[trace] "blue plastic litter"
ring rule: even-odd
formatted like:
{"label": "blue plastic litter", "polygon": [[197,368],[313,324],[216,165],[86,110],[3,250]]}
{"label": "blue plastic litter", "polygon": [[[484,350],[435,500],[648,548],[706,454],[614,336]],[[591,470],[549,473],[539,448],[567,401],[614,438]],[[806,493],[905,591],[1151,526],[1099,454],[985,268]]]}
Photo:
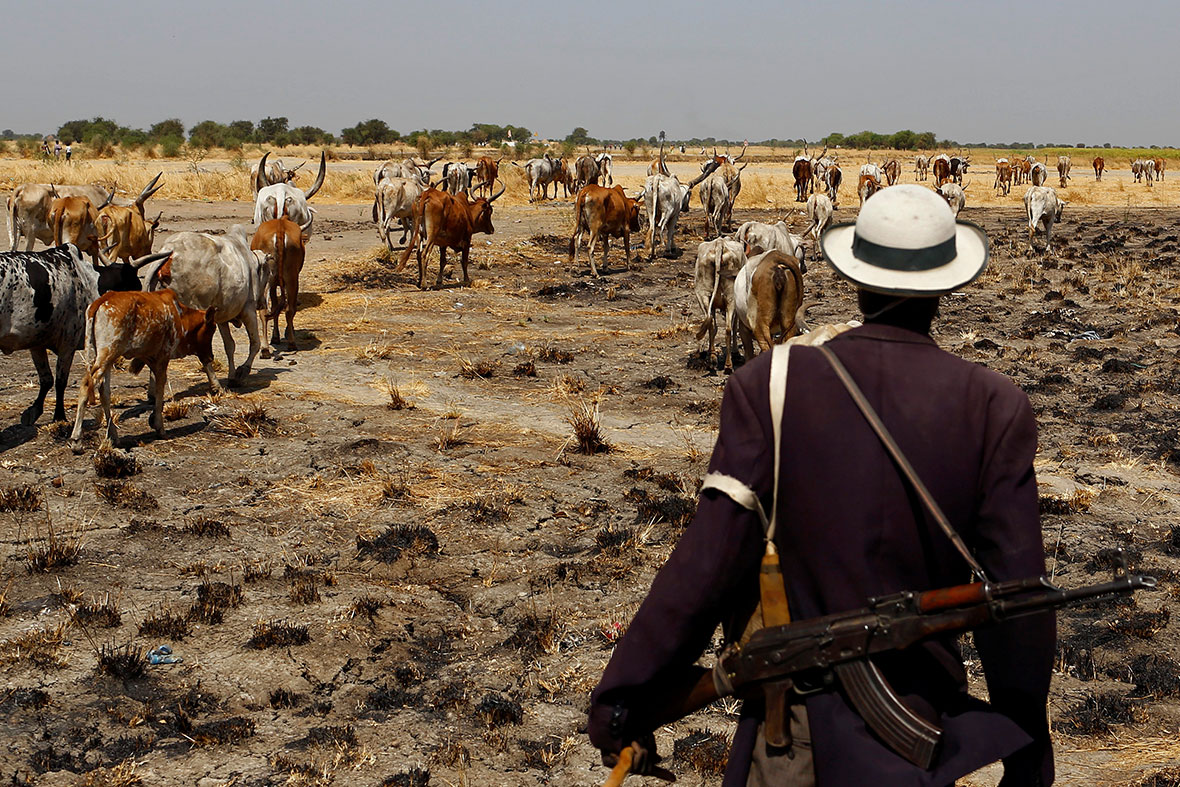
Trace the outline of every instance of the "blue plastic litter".
{"label": "blue plastic litter", "polygon": [[183,662],[183,657],[172,656],[172,649],[166,645],[161,645],[151,650],[148,655],[149,665],[160,665],[177,664]]}

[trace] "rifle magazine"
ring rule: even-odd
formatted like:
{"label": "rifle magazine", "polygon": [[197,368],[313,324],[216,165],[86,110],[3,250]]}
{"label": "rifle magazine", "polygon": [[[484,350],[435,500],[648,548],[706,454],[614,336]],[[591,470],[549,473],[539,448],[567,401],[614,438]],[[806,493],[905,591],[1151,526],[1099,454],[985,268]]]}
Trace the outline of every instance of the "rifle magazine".
{"label": "rifle magazine", "polygon": [[875,665],[866,659],[834,665],[833,669],[859,715],[864,719],[869,728],[895,752],[920,768],[929,769],[935,758],[942,734],[941,729],[918,716],[905,705],[889,685]]}

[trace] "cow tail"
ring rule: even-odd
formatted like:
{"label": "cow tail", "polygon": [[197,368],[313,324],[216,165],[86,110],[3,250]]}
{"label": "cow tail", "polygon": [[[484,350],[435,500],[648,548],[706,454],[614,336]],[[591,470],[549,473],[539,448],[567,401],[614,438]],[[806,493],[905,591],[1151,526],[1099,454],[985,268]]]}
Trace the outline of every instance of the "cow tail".
{"label": "cow tail", "polygon": [[8,196],[6,201],[7,213],[8,235],[10,250],[15,250],[16,240],[17,201],[15,192]]}
{"label": "cow tail", "polygon": [[571,262],[574,258],[576,249],[575,247],[581,225],[582,218],[584,207],[584,201],[579,194],[575,199],[575,206],[574,227],[569,246],[569,258]]}
{"label": "cow tail", "polygon": [[53,240],[54,246],[58,246],[62,245],[62,227],[64,216],[64,210],[59,210],[53,214]]}
{"label": "cow tail", "polygon": [[276,236],[275,251],[275,270],[274,275],[277,283],[268,289],[279,293],[278,302],[271,303],[267,319],[277,317],[280,313],[288,295],[286,291],[283,274],[285,253],[287,244],[287,233],[285,228],[280,236]]}
{"label": "cow tail", "polygon": [[406,265],[413,250],[416,249],[419,242],[422,225],[424,221],[423,214],[424,201],[420,195],[417,201],[416,200],[412,210],[412,233],[409,242],[402,255],[395,270],[400,271]]}

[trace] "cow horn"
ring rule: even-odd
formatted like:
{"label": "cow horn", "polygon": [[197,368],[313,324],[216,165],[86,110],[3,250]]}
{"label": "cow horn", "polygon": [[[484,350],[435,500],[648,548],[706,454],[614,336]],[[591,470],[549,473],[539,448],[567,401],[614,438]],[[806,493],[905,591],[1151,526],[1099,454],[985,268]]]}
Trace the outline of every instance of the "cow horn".
{"label": "cow horn", "polygon": [[305,194],[305,199],[310,200],[316,194],[323,184],[326,172],[326,152],[321,151],[321,160],[317,176],[311,187]]}
{"label": "cow horn", "polygon": [[747,150],[748,146],[748,141],[743,146],[742,152],[733,160],[735,162],[741,159],[745,154]]}
{"label": "cow horn", "polygon": [[260,160],[257,171],[255,174],[255,191],[261,191],[267,185],[265,175],[266,162],[270,152],[265,152]]}
{"label": "cow horn", "polygon": [[492,203],[504,193],[506,189],[506,184],[502,184],[501,189],[493,194],[487,202]]}
{"label": "cow horn", "polygon": [[436,163],[441,160],[445,156],[441,155],[427,162],[424,166],[425,169],[429,169]]}
{"label": "cow horn", "polygon": [[168,259],[172,256],[172,251],[150,254],[140,258],[131,261],[131,267],[138,270],[151,263]]}
{"label": "cow horn", "polygon": [[97,209],[100,210],[108,206],[112,203],[114,195],[114,191],[109,192],[106,198],[103,202]]}
{"label": "cow horn", "polygon": [[288,172],[292,173],[296,172],[300,169],[304,166],[305,166],[306,162],[304,161],[299,164],[293,169]]}
{"label": "cow horn", "polygon": [[163,184],[156,186],[162,175],[161,171],[144,188],[136,199],[135,204],[142,207],[144,202],[163,186]]}

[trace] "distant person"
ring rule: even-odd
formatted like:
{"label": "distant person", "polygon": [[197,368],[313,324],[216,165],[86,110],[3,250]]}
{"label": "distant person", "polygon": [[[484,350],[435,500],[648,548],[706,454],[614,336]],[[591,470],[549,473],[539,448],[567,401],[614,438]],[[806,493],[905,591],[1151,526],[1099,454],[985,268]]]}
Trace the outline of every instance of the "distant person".
{"label": "distant person", "polygon": [[65,157],[67,162],[70,162],[72,157],[72,144],[67,144],[65,148]]}
{"label": "distant person", "polygon": [[59,140],[55,142],[54,153],[55,158],[60,159],[62,151],[62,145]]}

